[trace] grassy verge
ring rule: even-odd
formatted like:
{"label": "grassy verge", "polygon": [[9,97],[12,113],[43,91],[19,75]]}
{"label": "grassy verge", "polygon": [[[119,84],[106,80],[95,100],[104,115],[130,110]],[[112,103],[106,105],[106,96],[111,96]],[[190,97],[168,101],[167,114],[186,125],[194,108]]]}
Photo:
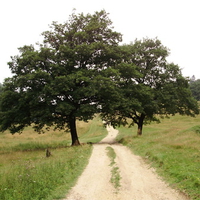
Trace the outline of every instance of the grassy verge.
{"label": "grassy verge", "polygon": [[79,176],[86,165],[88,159],[91,152],[91,147],[88,145],[81,147],[75,147],[63,149],[59,149],[52,151],[52,157],[47,158],[43,157],[42,152],[38,152],[33,155],[28,159],[21,159],[13,161],[1,168],[0,177],[1,182],[0,199],[5,200],[11,200],[44,199],[58,199],[62,197],[66,192],[74,183],[78,176]]}
{"label": "grassy verge", "polygon": [[107,150],[107,154],[109,157],[111,162],[110,165],[112,167],[111,172],[111,180],[110,180],[112,184],[113,184],[116,189],[118,189],[120,186],[120,181],[121,177],[120,176],[119,169],[116,165],[115,158],[116,158],[116,154],[113,148],[112,147],[108,147],[106,148]]}
{"label": "grassy verge", "polygon": [[[10,135],[9,133],[5,133],[0,136],[0,200],[22,200],[33,199],[37,200],[41,199],[46,200],[64,198],[68,190],[73,186],[87,164],[92,150],[92,146],[87,144],[77,147],[69,147],[70,143],[70,138],[69,134],[62,132],[55,132],[51,131],[45,134],[39,135],[33,132],[29,126],[21,135]],[[85,141],[91,140],[96,142],[106,135],[106,129],[104,128],[102,122],[100,125],[100,120],[96,118],[88,123],[78,122],[78,131],[81,142]],[[45,148],[50,148],[52,155],[48,158],[45,157]],[[91,127],[95,127],[96,123],[96,129],[91,130]],[[101,130],[103,135],[101,137]]]}
{"label": "grassy verge", "polygon": [[200,128],[200,117],[194,118],[177,115],[171,118],[162,120],[162,123],[158,124],[152,124],[144,127],[143,136],[139,137],[133,135],[135,134],[137,129],[119,128],[119,133],[118,140],[125,145],[132,149],[133,152],[141,156],[152,163],[152,166],[157,168],[158,173],[162,176],[169,182],[172,187],[177,188],[181,191],[186,194],[193,199],[200,199],[200,136],[199,132]]}

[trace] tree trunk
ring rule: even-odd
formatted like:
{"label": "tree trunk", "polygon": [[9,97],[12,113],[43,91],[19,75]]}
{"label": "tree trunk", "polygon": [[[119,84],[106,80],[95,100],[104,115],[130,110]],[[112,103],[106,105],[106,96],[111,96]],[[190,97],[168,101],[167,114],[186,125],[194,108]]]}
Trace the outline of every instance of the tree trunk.
{"label": "tree trunk", "polygon": [[138,128],[137,135],[140,136],[142,135],[143,122],[144,122],[145,115],[143,114],[141,114],[140,118],[139,116]]}
{"label": "tree trunk", "polygon": [[80,141],[79,143],[76,127],[76,119],[73,115],[72,117],[70,117],[69,123],[71,136],[72,142],[72,144],[70,145],[75,146],[80,145]]}

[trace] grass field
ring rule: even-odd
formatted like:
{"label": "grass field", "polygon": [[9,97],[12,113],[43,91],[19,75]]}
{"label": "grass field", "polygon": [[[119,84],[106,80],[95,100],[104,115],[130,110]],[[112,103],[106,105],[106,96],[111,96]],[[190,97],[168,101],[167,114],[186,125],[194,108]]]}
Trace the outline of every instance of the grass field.
{"label": "grass field", "polygon": [[[92,143],[100,141],[108,133],[98,117],[88,123],[78,122],[78,130],[80,142],[86,144],[79,147],[69,147],[71,142],[69,133],[51,131],[48,133],[39,135],[34,133],[30,127],[21,134],[12,135],[7,132],[0,135],[0,200],[22,200],[33,199],[37,200],[41,199],[48,200],[63,198],[67,192],[77,179],[87,164],[92,150],[92,145],[87,145],[86,142]],[[200,116],[193,118],[185,116],[176,115],[168,119],[162,119],[160,124],[154,123],[145,126],[141,137],[136,136],[137,131],[136,126],[131,128],[121,127],[119,129],[118,141],[131,148],[133,152],[143,157],[146,161],[151,163],[157,170],[157,171],[172,187],[177,188],[191,198],[196,200],[200,199]],[[52,156],[48,158],[45,157],[45,148],[50,148]]]}
{"label": "grass field", "polygon": [[[68,147],[71,143],[70,138],[70,134],[65,132],[53,131],[40,135],[34,132],[30,126],[20,136],[19,134],[13,135],[7,132],[0,135],[0,200],[24,200],[33,199],[37,200],[44,199],[58,199],[63,198],[72,185],[73,186],[75,182],[87,164],[92,150],[92,145],[82,145],[79,147]],[[107,132],[99,118],[95,118],[95,119],[86,123],[79,121],[77,124],[80,142],[83,143],[100,141],[107,133]],[[45,151],[46,147],[50,149],[52,155],[48,158],[45,157]]]}
{"label": "grass field", "polygon": [[163,119],[160,124],[154,123],[145,126],[141,137],[136,136],[137,131],[136,129],[137,127],[130,128],[120,127],[119,130],[120,133],[117,140],[131,148],[133,152],[141,156],[145,159],[152,164],[153,167],[156,167],[158,173],[163,176],[166,181],[169,182],[172,187],[177,188],[182,192],[188,195],[192,199],[200,200],[200,116],[193,118],[185,116],[176,115],[168,119]]}

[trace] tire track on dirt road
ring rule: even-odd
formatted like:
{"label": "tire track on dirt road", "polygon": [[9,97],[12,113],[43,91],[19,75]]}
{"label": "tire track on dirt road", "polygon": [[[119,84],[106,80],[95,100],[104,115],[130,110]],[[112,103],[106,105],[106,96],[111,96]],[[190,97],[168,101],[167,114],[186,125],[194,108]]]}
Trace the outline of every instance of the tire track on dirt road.
{"label": "tire track on dirt road", "polygon": [[[79,178],[77,183],[71,190],[67,196],[65,200],[186,200],[187,198],[181,195],[176,191],[170,188],[157,176],[152,168],[148,167],[140,157],[133,154],[131,152],[127,147],[115,143],[115,139],[118,133],[118,131],[109,126],[107,127],[108,135],[99,143],[94,145],[92,154],[90,158],[89,163],[83,173]],[[117,191],[110,182],[111,174],[110,160],[107,155],[106,147],[111,146],[114,150],[116,154],[116,158],[115,161],[119,169],[119,172],[121,177],[120,182],[120,186]]]}

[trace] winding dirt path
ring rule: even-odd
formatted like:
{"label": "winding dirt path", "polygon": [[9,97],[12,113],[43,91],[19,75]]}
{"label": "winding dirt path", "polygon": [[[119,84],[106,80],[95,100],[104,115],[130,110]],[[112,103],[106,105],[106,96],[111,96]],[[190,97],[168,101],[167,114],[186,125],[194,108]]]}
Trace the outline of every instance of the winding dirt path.
{"label": "winding dirt path", "polygon": [[[128,148],[121,145],[115,143],[115,139],[118,133],[118,131],[109,126],[107,127],[108,135],[99,143],[94,145],[93,151],[89,161],[88,165],[78,180],[77,184],[73,187],[67,196],[65,200],[182,200],[187,199],[174,190],[170,188],[156,175],[152,168],[145,164],[141,158],[131,153],[131,152]],[[118,189],[114,188],[114,187],[110,181],[111,175],[111,171],[110,160],[107,154],[107,150],[105,149],[109,146],[112,147],[117,155],[115,160],[116,164],[119,169],[120,177],[120,186]]]}

